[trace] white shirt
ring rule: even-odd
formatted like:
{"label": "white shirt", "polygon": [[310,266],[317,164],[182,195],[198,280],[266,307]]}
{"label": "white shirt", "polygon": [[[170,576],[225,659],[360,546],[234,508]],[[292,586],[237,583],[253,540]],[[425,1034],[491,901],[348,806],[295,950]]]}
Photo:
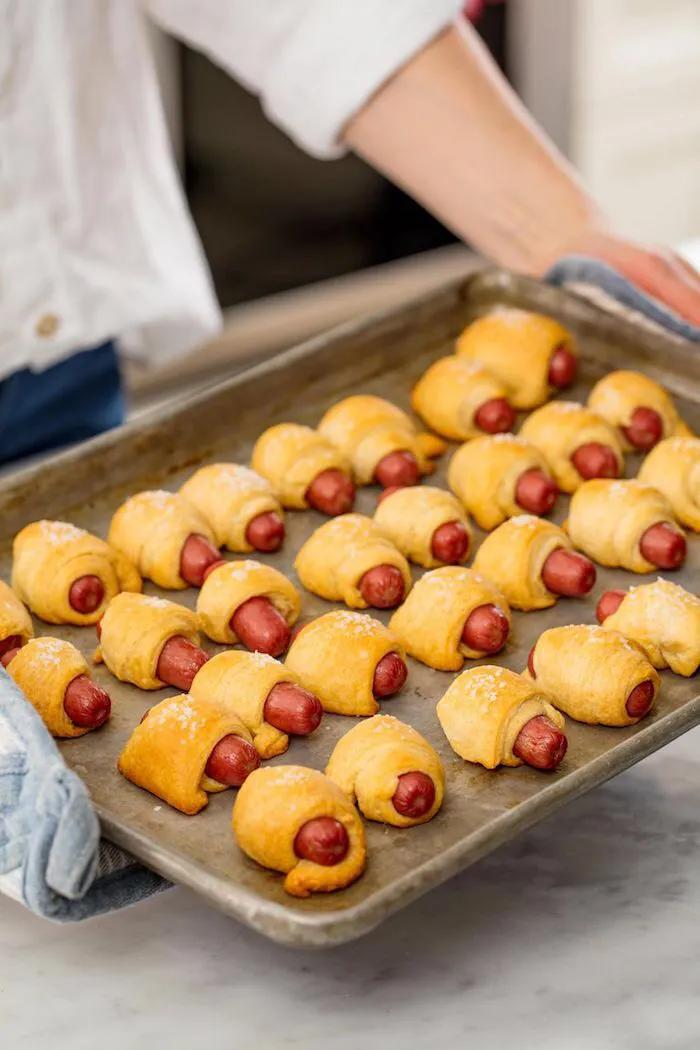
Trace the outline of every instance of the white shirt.
{"label": "white shirt", "polygon": [[331,158],[343,153],[337,140],[345,123],[395,70],[457,15],[460,0],[0,0],[0,379],[23,366],[40,371],[64,357],[114,336],[126,352],[154,365],[191,349],[219,328],[220,315],[206,263],[184,199],[168,139],[148,33],[147,18],[208,55],[259,96],[267,114],[312,155]]}

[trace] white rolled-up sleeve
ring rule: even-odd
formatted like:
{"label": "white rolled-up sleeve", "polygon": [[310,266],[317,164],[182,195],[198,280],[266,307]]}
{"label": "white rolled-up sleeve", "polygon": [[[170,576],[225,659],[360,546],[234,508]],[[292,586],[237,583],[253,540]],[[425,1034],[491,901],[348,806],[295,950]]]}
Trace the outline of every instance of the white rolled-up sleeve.
{"label": "white rolled-up sleeve", "polygon": [[344,126],[388,78],[458,16],[462,0],[147,0],[145,5],[150,15],[161,27],[207,55],[260,97],[266,114],[308,152],[320,158],[335,158],[345,151],[340,137]]}

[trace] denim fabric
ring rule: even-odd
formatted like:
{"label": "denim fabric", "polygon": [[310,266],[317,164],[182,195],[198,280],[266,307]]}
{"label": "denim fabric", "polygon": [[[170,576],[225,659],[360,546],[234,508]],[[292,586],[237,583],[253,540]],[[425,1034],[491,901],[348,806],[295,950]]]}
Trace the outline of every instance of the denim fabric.
{"label": "denim fabric", "polygon": [[125,404],[115,344],[110,341],[98,347],[80,352],[39,373],[24,368],[0,382],[0,464],[82,440],[123,423]]}
{"label": "denim fabric", "polygon": [[584,284],[600,289],[619,303],[640,314],[671,332],[696,342],[700,342],[700,328],[690,324],[681,319],[669,309],[640,290],[610,266],[596,259],[580,256],[569,256],[559,261],[550,270],[544,278],[553,285]]}
{"label": "denim fabric", "polygon": [[0,875],[20,869],[19,883],[22,900],[33,912],[57,920],[77,920],[131,904],[169,886],[168,882],[139,864],[135,859],[109,843],[101,842],[98,821],[83,781],[67,767],[42,721],[4,669],[0,668]]}

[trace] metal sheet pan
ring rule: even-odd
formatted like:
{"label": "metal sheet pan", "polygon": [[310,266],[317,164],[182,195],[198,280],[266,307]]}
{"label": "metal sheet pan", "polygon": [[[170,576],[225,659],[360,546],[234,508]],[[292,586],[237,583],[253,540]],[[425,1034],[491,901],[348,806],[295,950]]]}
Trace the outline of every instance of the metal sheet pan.
{"label": "metal sheet pan", "polygon": [[[441,812],[430,824],[403,832],[368,822],[369,865],[364,876],[345,891],[298,901],[285,895],[279,875],[261,869],[239,852],[230,829],[232,792],[217,795],[197,817],[185,817],[119,777],[115,765],[119,750],[146,707],[167,693],[146,694],[117,682],[100,666],[94,676],[114,697],[113,718],[103,730],[60,745],[67,762],[84,778],[97,808],[105,835],[169,878],[192,887],[224,911],[277,941],[298,946],[329,946],[360,936],[398,909],[578,795],[607,780],[700,722],[699,682],[665,674],[657,712],[637,726],[625,729],[591,728],[568,721],[569,751],[559,772],[547,776],[527,768],[489,772],[463,762],[451,751],[435,717],[434,705],[454,677],[411,662],[407,688],[382,708],[415,725],[439,751],[447,771],[447,800]],[[451,349],[451,341],[466,322],[499,302],[551,312],[574,330],[583,353],[582,378],[570,396],[582,399],[592,381],[611,367],[642,367],[675,390],[690,424],[700,428],[700,357],[680,340],[639,328],[624,319],[608,316],[573,295],[498,271],[486,271],[403,308],[334,330],[208,390],[8,479],[0,489],[0,574],[9,579],[11,537],[21,526],[41,516],[64,518],[104,535],[111,513],[127,494],[156,484],[175,489],[198,463],[218,458],[247,462],[255,437],[269,424],[288,419],[314,424],[331,401],[351,392],[375,392],[407,407],[411,386],[431,360]],[[562,600],[554,609],[514,616],[513,638],[497,662],[520,671],[537,636],[549,625],[594,621],[594,601]],[[296,740],[278,762],[296,762],[322,768],[336,740],[353,724],[340,716],[327,715],[320,729],[309,740]],[[288,515],[288,538],[283,552],[268,559],[291,576],[294,552],[322,518],[310,512]],[[37,632],[69,638],[88,655],[96,645],[93,631],[37,624]],[[700,537],[693,537],[687,567],[673,577],[696,591],[700,577]],[[621,571],[600,571],[595,595],[612,586],[629,586],[634,577]],[[325,612],[329,604],[304,593],[303,616]],[[363,489],[357,509],[372,514],[377,490]],[[169,596],[193,606],[194,590]],[[630,456],[627,474],[635,474],[639,463]],[[558,519],[564,518],[566,500],[560,499]],[[444,484],[445,456],[436,481]]]}

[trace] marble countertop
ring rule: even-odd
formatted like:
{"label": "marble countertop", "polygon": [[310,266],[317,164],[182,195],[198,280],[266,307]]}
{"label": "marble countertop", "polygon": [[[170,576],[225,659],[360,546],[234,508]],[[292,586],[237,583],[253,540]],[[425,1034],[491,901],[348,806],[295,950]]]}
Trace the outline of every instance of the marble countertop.
{"label": "marble countertop", "polygon": [[191,892],[176,888],[126,911],[76,926],[58,926],[36,918],[10,899],[0,899],[0,1029],[2,1046],[70,1050],[138,1050],[148,1048],[227,1050],[282,1048],[341,1050],[473,1046],[486,1050],[507,1045],[544,1050],[675,1050],[700,1046],[700,805],[700,732],[699,728],[578,801],[403,911],[359,941],[325,951],[301,951],[277,946],[212,909]]}

